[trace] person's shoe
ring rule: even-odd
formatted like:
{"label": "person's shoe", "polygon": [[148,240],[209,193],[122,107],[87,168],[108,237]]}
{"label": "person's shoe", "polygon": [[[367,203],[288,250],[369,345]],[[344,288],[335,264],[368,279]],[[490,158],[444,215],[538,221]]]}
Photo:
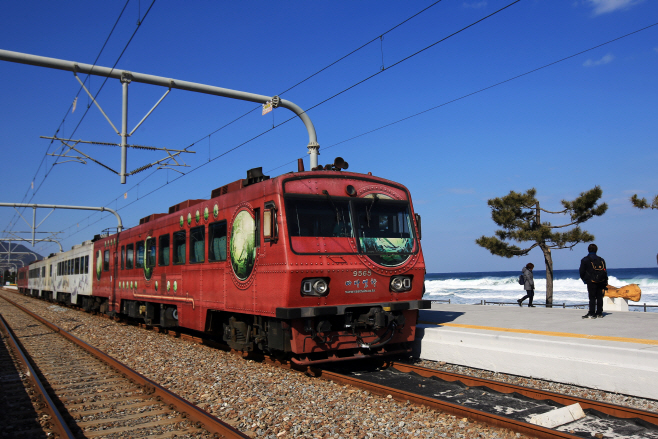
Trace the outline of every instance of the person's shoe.
{"label": "person's shoe", "polygon": [[518,302],[516,303],[518,303],[521,308],[522,306],[522,300],[520,299],[516,301]]}
{"label": "person's shoe", "polygon": [[589,318],[592,319],[596,319],[597,317],[597,315],[590,315]]}
{"label": "person's shoe", "polygon": [[528,305],[528,307],[536,307],[533,305]]}
{"label": "person's shoe", "polygon": [[584,319],[590,318],[594,318],[594,316],[588,313],[589,314],[587,314],[581,317]]}
{"label": "person's shoe", "polygon": [[603,318],[603,314],[596,314],[596,317],[599,318]]}

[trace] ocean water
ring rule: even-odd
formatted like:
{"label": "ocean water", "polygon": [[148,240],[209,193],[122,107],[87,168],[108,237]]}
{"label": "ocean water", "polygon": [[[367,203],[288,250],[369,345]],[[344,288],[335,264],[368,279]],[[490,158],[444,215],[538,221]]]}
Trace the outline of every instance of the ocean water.
{"label": "ocean water", "polygon": [[[514,302],[525,295],[523,288],[517,281],[521,272],[520,271],[453,273],[427,273],[425,281],[425,300],[445,300],[450,299],[450,303],[463,304],[480,304],[482,300],[489,302]],[[658,267],[654,268],[632,268],[616,269],[608,268],[609,284],[616,287],[620,287],[633,283],[638,284],[643,292],[639,302],[629,301],[629,305],[658,305]],[[553,306],[584,304],[588,303],[587,289],[580,279],[578,270],[555,270],[553,284]],[[534,302],[544,304],[546,295],[545,270],[534,270],[535,293]],[[629,306],[630,311],[644,311],[643,308]],[[647,308],[647,311],[658,312],[658,308]]]}

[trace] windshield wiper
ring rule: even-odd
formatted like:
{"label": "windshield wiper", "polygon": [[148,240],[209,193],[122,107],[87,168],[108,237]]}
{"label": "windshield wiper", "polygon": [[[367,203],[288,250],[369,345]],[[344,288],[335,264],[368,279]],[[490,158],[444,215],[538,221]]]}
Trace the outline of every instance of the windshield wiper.
{"label": "windshield wiper", "polygon": [[372,203],[371,202],[369,209],[366,205],[366,211],[367,227],[371,228],[370,227],[370,223],[371,215],[370,213],[376,201],[378,201],[378,197],[377,194],[373,194]]}
{"label": "windshield wiper", "polygon": [[335,210],[336,212],[336,222],[339,223],[340,223],[341,217],[340,211],[339,210],[335,205],[332,199],[327,190],[322,190],[322,192],[327,198],[328,199]]}

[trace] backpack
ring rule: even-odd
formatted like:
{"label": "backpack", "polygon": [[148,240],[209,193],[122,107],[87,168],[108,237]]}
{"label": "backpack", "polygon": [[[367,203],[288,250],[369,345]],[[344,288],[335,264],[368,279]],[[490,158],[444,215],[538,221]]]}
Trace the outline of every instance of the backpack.
{"label": "backpack", "polygon": [[598,260],[595,260],[590,257],[590,265],[587,265],[586,271],[588,275],[590,281],[596,283],[607,283],[608,279],[605,262],[602,258],[598,258]]}
{"label": "backpack", "polygon": [[520,285],[525,285],[525,276],[522,274],[521,274],[518,281]]}

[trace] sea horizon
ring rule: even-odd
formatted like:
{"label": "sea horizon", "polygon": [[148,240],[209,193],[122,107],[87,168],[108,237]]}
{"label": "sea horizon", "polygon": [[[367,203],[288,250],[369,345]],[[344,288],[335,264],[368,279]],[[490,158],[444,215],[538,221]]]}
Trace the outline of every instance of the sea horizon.
{"label": "sea horizon", "polygon": [[[466,272],[427,273],[425,280],[425,290],[424,299],[433,300],[448,300],[452,303],[461,304],[479,304],[483,301],[512,303],[525,295],[525,291],[518,281],[521,269],[513,271]],[[629,301],[629,309],[636,311],[644,310],[630,305],[658,305],[658,267],[648,267],[646,268],[608,268],[609,285],[620,287],[631,284],[638,284],[642,292],[639,302]],[[578,270],[553,270],[553,305],[575,305],[588,303],[588,296],[586,287],[580,279]],[[534,302],[542,304],[546,302],[546,287],[545,270],[534,270],[535,291]],[[647,311],[658,312],[658,308],[648,308]]]}

